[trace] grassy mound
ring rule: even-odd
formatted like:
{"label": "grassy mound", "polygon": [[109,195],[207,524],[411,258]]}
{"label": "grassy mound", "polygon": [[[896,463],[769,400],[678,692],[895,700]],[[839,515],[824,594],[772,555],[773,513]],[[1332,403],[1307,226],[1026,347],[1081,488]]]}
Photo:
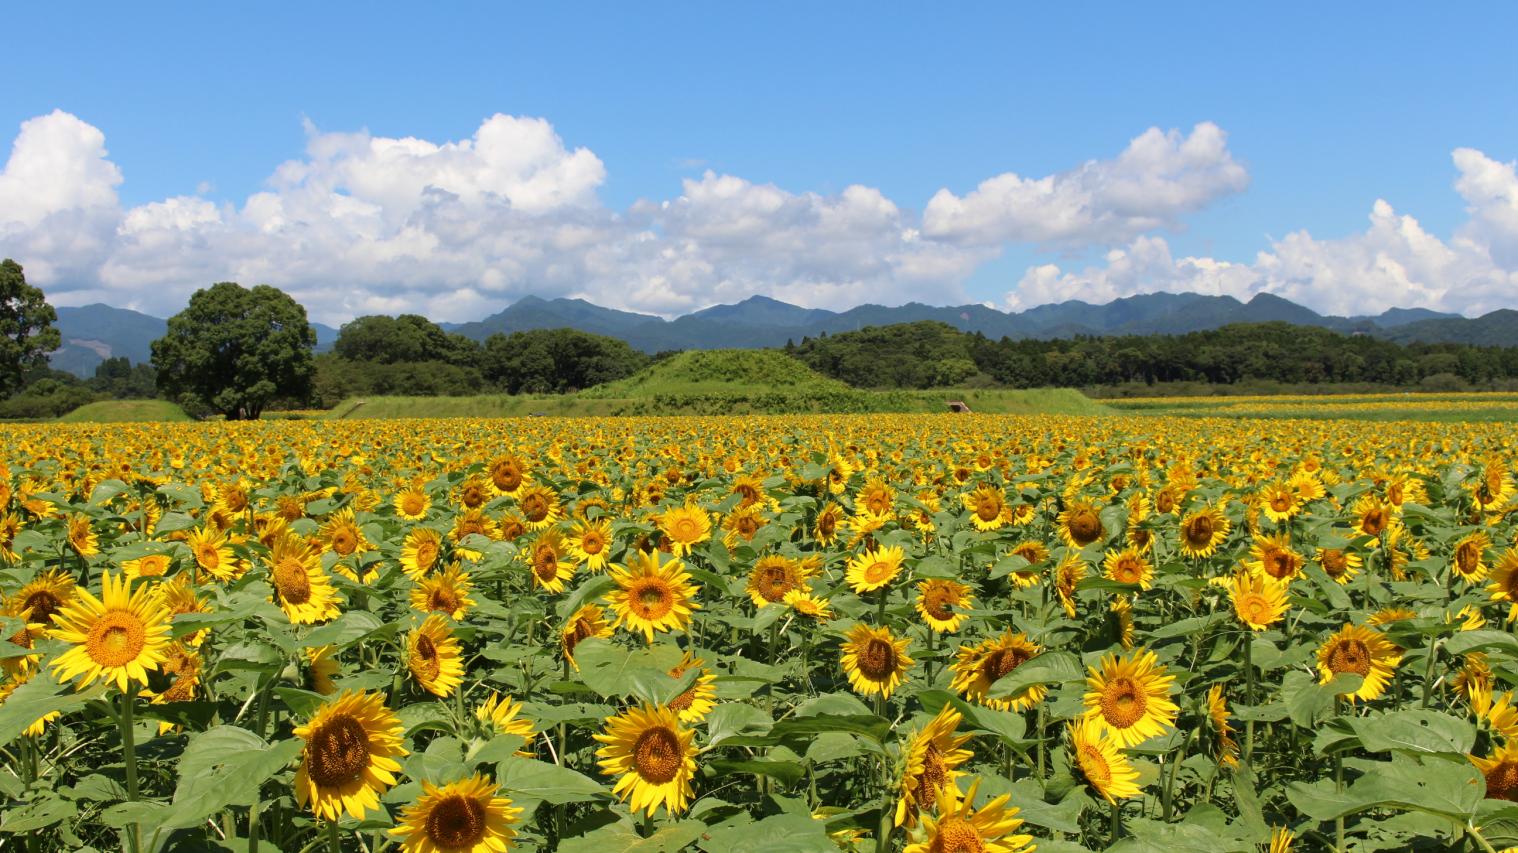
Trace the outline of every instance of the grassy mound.
{"label": "grassy mound", "polygon": [[177,404],[161,400],[107,400],[84,405],[58,418],[58,422],[71,423],[188,422],[190,418]]}
{"label": "grassy mound", "polygon": [[815,372],[799,361],[780,352],[756,350],[709,350],[684,352],[653,365],[625,379],[587,389],[578,396],[600,399],[635,399],[674,394],[718,394],[732,392],[759,394],[772,392],[790,394],[823,394],[851,391],[848,385]]}

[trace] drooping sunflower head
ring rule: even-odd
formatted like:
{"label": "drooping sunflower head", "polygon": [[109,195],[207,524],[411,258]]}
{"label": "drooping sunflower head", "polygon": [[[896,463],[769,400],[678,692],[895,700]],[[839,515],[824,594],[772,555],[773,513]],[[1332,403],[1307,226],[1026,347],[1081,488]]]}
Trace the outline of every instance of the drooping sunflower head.
{"label": "drooping sunflower head", "polygon": [[1060,537],[1072,548],[1080,549],[1103,538],[1105,531],[1096,505],[1089,500],[1077,499],[1069,502],[1058,518],[1058,528]]}
{"label": "drooping sunflower head", "polygon": [[1130,747],[1162,734],[1174,724],[1179,709],[1168,697],[1175,680],[1151,651],[1140,650],[1125,659],[1111,654],[1103,657],[1098,668],[1090,668],[1087,681],[1088,689],[1083,700],[1087,710],[1085,716],[1098,723],[1120,748]]}
{"label": "drooping sunflower head", "polygon": [[1109,735],[1099,721],[1089,716],[1083,716],[1070,725],[1069,729],[1074,765],[1088,786],[1098,795],[1110,803],[1137,796],[1141,793],[1137,780],[1139,776],[1115,739]]}
{"label": "drooping sunflower head", "polygon": [[920,812],[936,808],[939,792],[960,775],[959,767],[973,758],[973,753],[963,746],[971,739],[971,735],[959,735],[956,730],[962,721],[962,714],[946,703],[927,725],[910,735],[904,748],[894,825],[915,827]]}
{"label": "drooping sunflower head", "polygon": [[958,630],[969,617],[968,610],[973,603],[969,586],[956,581],[940,578],[929,578],[918,582],[918,593],[915,605],[917,611],[931,630],[941,633],[951,633]]}
{"label": "drooping sunflower head", "polygon": [[307,667],[306,674],[306,686],[312,691],[322,695],[329,695],[337,691],[332,679],[339,673],[339,666],[334,648],[329,645],[310,647],[305,649]]}
{"label": "drooping sunflower head", "polygon": [[1183,554],[1192,558],[1204,558],[1212,555],[1227,536],[1231,526],[1229,521],[1217,507],[1207,506],[1189,513],[1182,519],[1178,547]]}
{"label": "drooping sunflower head", "polygon": [[379,795],[393,785],[401,768],[397,759],[408,753],[402,744],[403,727],[398,719],[384,704],[382,694],[345,691],[323,705],[306,724],[295,729],[294,734],[305,741],[302,760],[295,779],[296,799],[300,806],[309,804],[315,814],[328,821],[337,821],[345,812],[360,820],[368,812],[380,809]]}
{"label": "drooping sunflower head", "polygon": [[433,695],[444,697],[450,696],[463,681],[463,668],[459,643],[455,637],[447,617],[434,612],[409,635],[407,643],[407,665],[412,676],[420,687]]}
{"label": "drooping sunflower head", "polygon": [[856,691],[865,695],[881,694],[886,699],[904,680],[905,674],[914,661],[905,654],[910,641],[907,637],[896,639],[887,627],[874,628],[861,623],[850,629],[842,646],[842,665],[851,684]]}
{"label": "drooping sunflower head", "polygon": [[1223,685],[1215,684],[1210,687],[1205,699],[1206,715],[1216,737],[1218,763],[1224,767],[1235,767],[1238,762],[1238,745],[1232,737],[1233,730],[1229,723],[1229,714],[1226,699],[1223,694]]}
{"label": "drooping sunflower head", "polygon": [[700,671],[691,686],[669,701],[667,708],[677,713],[681,722],[693,725],[702,721],[716,705],[715,674],[705,668],[705,662],[687,651],[683,655],[681,661],[667,672],[670,676],[679,680],[692,670]]}
{"label": "drooping sunflower head", "polygon": [[398,839],[404,853],[496,853],[508,849],[517,832],[512,826],[521,818],[522,809],[514,806],[509,798],[497,796],[498,786],[477,773],[470,778],[437,787],[423,780],[423,795],[403,811],[399,824],[388,833]]}
{"label": "drooping sunflower head", "polygon": [[671,709],[646,705],[630,709],[607,720],[602,732],[593,735],[602,745],[596,752],[603,773],[617,778],[613,791],[634,810],[651,815],[662,805],[670,815],[684,813],[693,794],[691,780],[696,770],[694,732],[684,727]]}
{"label": "drooping sunflower head", "polygon": [[1318,666],[1321,684],[1327,684],[1340,674],[1346,673],[1358,675],[1363,679],[1358,689],[1346,695],[1352,702],[1358,700],[1373,700],[1381,695],[1402,657],[1402,652],[1381,633],[1370,628],[1348,624],[1324,641],[1318,651]]}
{"label": "drooping sunflower head", "polygon": [[560,642],[563,655],[577,671],[578,666],[573,657],[574,648],[582,640],[593,637],[604,638],[611,636],[612,626],[606,621],[604,610],[598,605],[593,603],[581,606],[563,625],[560,632]]}
{"label": "drooping sunflower head", "polygon": [[822,507],[818,512],[815,520],[813,533],[818,542],[825,545],[831,545],[837,541],[838,529],[844,517],[843,509],[840,505],[830,502]]}
{"label": "drooping sunflower head", "polygon": [[93,528],[90,517],[80,514],[69,515],[67,526],[67,540],[70,547],[78,554],[83,557],[90,557],[99,553],[99,538]]}

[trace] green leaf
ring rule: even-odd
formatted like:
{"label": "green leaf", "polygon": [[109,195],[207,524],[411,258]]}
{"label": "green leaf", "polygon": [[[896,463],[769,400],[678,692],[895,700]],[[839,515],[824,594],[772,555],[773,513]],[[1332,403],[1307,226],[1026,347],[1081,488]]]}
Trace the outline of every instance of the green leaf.
{"label": "green leaf", "polygon": [[1320,684],[1308,673],[1295,670],[1286,674],[1282,684],[1281,693],[1292,721],[1303,728],[1312,728],[1331,713],[1338,695],[1356,690],[1362,678],[1351,674],[1341,674],[1328,684]]}
{"label": "green leaf", "polygon": [[733,737],[741,735],[763,735],[770,731],[772,724],[771,716],[755,706],[740,702],[730,702],[718,706],[712,710],[705,720],[708,747],[713,747]]}
{"label": "green leaf", "polygon": [[890,721],[873,714],[854,714],[848,715],[818,714],[804,717],[794,717],[776,722],[769,733],[779,739],[802,737],[827,732],[839,732],[862,736],[881,744],[892,729]]}
{"label": "green leaf", "polygon": [[687,682],[699,675],[699,670],[690,670],[683,679],[670,676],[669,671],[679,664],[682,656],[679,648],[671,644],[658,644],[645,649],[629,650],[600,638],[587,638],[575,647],[575,660],[579,666],[578,679],[602,697],[620,697],[632,695],[657,704],[666,703],[686,689]]}
{"label": "green leaf", "polygon": [[303,642],[306,647],[317,648],[330,645],[340,649],[354,642],[388,627],[378,616],[363,610],[349,610],[332,622],[317,628],[307,635]]}
{"label": "green leaf", "polygon": [[1425,710],[1405,710],[1362,717],[1349,718],[1349,722],[1364,749],[1371,752],[1400,751],[1423,753],[1444,753],[1462,755],[1470,752],[1475,742],[1475,729],[1470,723],[1440,712]]}
{"label": "green leaf", "polygon": [[1493,630],[1458,631],[1445,642],[1445,648],[1449,653],[1458,655],[1478,650],[1494,649],[1518,657],[1518,639],[1508,632]]}
{"label": "green leaf", "polygon": [[805,768],[800,762],[762,759],[732,760],[718,759],[707,764],[716,775],[738,773],[767,776],[776,779],[787,785],[795,785],[805,774]]}
{"label": "green leaf", "polygon": [[837,853],[838,847],[827,834],[825,822],[801,814],[782,813],[751,823],[741,823],[732,826],[710,829],[697,846],[708,853],[727,853],[740,850],[746,853]]}
{"label": "green leaf", "polygon": [[1026,661],[992,684],[988,694],[992,698],[1006,698],[1020,694],[1029,687],[1045,684],[1052,684],[1083,680],[1086,674],[1079,658],[1074,653],[1059,651],[1046,651]]}
{"label": "green leaf", "polygon": [[614,850],[620,853],[675,853],[686,848],[708,830],[706,824],[695,820],[686,820],[670,826],[664,826],[648,837],[641,837],[633,824],[623,822],[608,825],[581,836],[563,840],[557,849],[562,853],[609,853]]}
{"label": "green leaf", "polygon": [[1472,816],[1485,795],[1485,783],[1479,771],[1464,757],[1399,754],[1389,762],[1356,762],[1366,772],[1341,792],[1335,792],[1333,782],[1325,780],[1309,783],[1293,783],[1287,787],[1287,797],[1298,810],[1315,820],[1326,821],[1375,808],[1390,808],[1427,813],[1464,822]]}
{"label": "green leaf", "polygon": [[592,801],[607,793],[603,785],[576,771],[532,759],[513,756],[498,764],[496,780],[505,791],[523,797],[555,804]]}
{"label": "green leaf", "polygon": [[102,698],[106,691],[106,684],[98,683],[82,692],[76,692],[54,680],[52,670],[35,674],[29,681],[15,689],[0,707],[0,743],[10,744],[36,721],[53,712],[67,712],[94,699]]}
{"label": "green leaf", "polygon": [[249,806],[258,799],[262,783],[287,766],[299,756],[304,742],[295,738],[269,745],[252,732],[233,726],[223,725],[193,736],[185,748],[177,769],[178,783],[169,809],[157,818],[160,826],[180,828],[193,826],[230,805]]}

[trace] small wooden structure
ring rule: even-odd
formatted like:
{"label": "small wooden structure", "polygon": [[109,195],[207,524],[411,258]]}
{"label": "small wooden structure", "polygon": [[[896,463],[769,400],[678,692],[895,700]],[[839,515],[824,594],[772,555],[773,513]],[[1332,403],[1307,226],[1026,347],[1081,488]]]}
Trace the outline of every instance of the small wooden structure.
{"label": "small wooden structure", "polygon": [[947,404],[949,411],[955,413],[971,413],[970,407],[962,401],[949,401]]}

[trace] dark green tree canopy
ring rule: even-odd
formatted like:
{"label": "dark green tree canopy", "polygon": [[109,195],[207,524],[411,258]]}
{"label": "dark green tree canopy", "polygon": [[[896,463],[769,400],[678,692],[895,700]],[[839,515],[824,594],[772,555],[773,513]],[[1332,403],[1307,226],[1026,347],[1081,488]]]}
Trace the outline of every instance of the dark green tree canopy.
{"label": "dark green tree canopy", "polygon": [[186,309],[168,320],[167,334],[152,344],[152,357],[159,388],[170,396],[199,409],[221,412],[229,419],[255,419],[275,399],[304,399],[309,395],[314,367],[312,350],[317,342],[304,308],[281,290],[264,284],[247,289],[233,282],[222,282],[194,293]]}
{"label": "dark green tree canopy", "polygon": [[22,266],[13,260],[5,259],[0,265],[0,396],[10,396],[25,384],[25,375],[29,370],[45,365],[49,354],[61,345],[60,333],[52,325],[58,321],[54,308],[47,303],[42,290],[27,284]]}
{"label": "dark green tree canopy", "polygon": [[566,328],[517,332],[510,335],[494,334],[487,338],[481,366],[485,379],[510,393],[559,393],[577,390],[629,376],[650,362],[650,358],[621,340]]}
{"label": "dark green tree canopy", "polygon": [[356,361],[389,364],[408,362],[440,361],[455,364],[471,363],[478,352],[479,346],[463,336],[448,333],[424,317],[412,313],[393,317],[375,315],[359,317],[343,325],[333,351],[342,358]]}

